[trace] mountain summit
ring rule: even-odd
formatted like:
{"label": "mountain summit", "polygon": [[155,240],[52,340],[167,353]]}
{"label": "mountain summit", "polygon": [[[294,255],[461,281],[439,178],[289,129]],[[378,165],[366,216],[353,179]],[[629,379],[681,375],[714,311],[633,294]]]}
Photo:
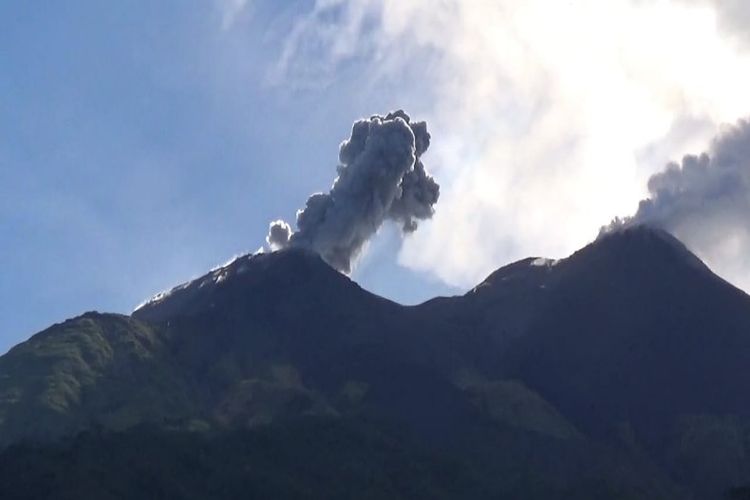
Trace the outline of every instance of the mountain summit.
{"label": "mountain summit", "polygon": [[[439,298],[407,308],[367,292],[309,251],[293,248],[266,254],[246,255],[145,303],[129,316],[87,313],[41,332],[0,358],[0,444],[13,447],[0,456],[0,483],[12,493],[28,486],[5,470],[26,455],[28,469],[44,477],[58,454],[82,453],[75,474],[91,473],[85,450],[111,446],[111,460],[125,460],[128,441],[171,449],[158,463],[190,483],[192,474],[178,458],[229,439],[256,445],[225,457],[226,473],[252,492],[262,479],[242,471],[248,457],[286,456],[268,478],[305,466],[287,452],[304,449],[316,456],[334,452],[327,466],[337,469],[345,462],[367,463],[367,471],[352,472],[349,486],[368,487],[374,498],[498,498],[721,498],[750,481],[750,297],[716,276],[677,240],[661,230],[633,227],[604,236],[564,260],[529,258],[501,268],[464,296]],[[417,464],[412,472],[421,485],[416,491],[394,480],[387,460]],[[263,493],[280,498],[303,498],[280,485]],[[132,496],[134,484],[125,474],[111,479]],[[454,487],[440,481],[444,460],[450,461]],[[335,496],[333,483],[318,484],[322,498]],[[294,473],[281,483],[298,485],[306,476]],[[193,490],[211,497],[210,479]],[[30,448],[17,445],[29,439],[37,444]],[[290,432],[302,441],[284,441]],[[203,464],[213,472],[219,461]]]}
{"label": "mountain summit", "polygon": [[155,322],[161,322],[180,317],[201,315],[217,307],[231,307],[240,301],[251,300],[263,300],[272,303],[285,299],[284,294],[309,294],[305,301],[326,297],[331,304],[339,301],[346,302],[349,295],[374,297],[348,278],[325,263],[319,255],[308,249],[293,247],[269,253],[259,253],[240,256],[200,277],[157,295],[138,307],[131,315],[135,318]]}
{"label": "mountain summit", "polygon": [[[609,235],[556,263],[521,262],[497,271],[472,293],[472,300],[485,306],[502,353],[499,363],[507,374],[522,378],[559,405],[575,421],[591,429],[627,421],[648,435],[684,413],[731,413],[750,414],[750,400],[743,396],[746,381],[750,381],[750,297],[717,277],[681,243],[666,232],[638,226]],[[523,330],[506,343],[502,337],[504,318],[512,318],[512,324],[523,324]],[[520,303],[496,315],[494,305],[507,300]],[[473,314],[482,314],[482,305]]]}

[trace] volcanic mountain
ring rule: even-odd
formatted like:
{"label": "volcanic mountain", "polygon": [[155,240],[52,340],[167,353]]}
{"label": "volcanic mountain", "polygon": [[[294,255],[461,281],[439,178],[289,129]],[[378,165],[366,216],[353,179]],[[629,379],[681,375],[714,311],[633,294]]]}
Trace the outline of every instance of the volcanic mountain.
{"label": "volcanic mountain", "polygon": [[0,358],[0,497],[30,492],[28,497],[156,497],[187,498],[302,498],[676,498],[745,498],[750,472],[750,297],[715,275],[677,240],[661,230],[638,226],[606,235],[562,261],[529,258],[501,268],[464,296],[436,298],[418,306],[402,306],[367,292],[309,251],[292,248],[280,252],[242,256],[204,276],[151,299],[129,316],[91,312],[48,328]]}

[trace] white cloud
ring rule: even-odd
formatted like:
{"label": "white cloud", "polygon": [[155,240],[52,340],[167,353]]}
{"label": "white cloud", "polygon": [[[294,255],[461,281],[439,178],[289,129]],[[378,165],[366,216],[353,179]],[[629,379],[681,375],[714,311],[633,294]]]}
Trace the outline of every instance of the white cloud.
{"label": "white cloud", "polygon": [[747,46],[750,42],[750,32],[747,27],[750,25],[750,3],[746,0],[681,0],[689,5],[706,6],[710,6],[716,14],[718,23],[723,32],[731,37],[741,45]]}
{"label": "white cloud", "polygon": [[558,2],[545,0],[481,1],[322,0],[295,26],[275,74],[288,83],[320,85],[330,84],[344,65],[359,64],[363,91],[376,92],[382,82],[401,82],[406,94],[420,100],[401,104],[419,119],[428,119],[434,142],[424,161],[444,187],[435,218],[405,243],[399,259],[409,267],[431,271],[450,284],[470,286],[500,264],[529,255],[563,256],[595,237],[599,227],[617,215],[632,213],[646,193],[646,181],[668,159],[703,150],[719,124],[750,113],[750,59],[717,30],[717,15],[710,5],[679,1],[585,0]]}
{"label": "white cloud", "polygon": [[250,0],[215,0],[221,16],[221,26],[223,30],[231,29],[238,17],[250,7]]}

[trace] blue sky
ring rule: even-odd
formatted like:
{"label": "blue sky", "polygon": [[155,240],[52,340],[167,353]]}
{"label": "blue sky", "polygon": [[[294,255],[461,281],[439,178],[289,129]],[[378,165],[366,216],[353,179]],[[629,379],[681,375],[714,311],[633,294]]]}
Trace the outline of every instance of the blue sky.
{"label": "blue sky", "polygon": [[[399,108],[428,121],[434,140],[424,162],[443,187],[435,218],[404,243],[395,228],[386,226],[364,254],[352,277],[368,289],[408,304],[439,294],[461,293],[498,266],[529,255],[561,257],[591,240],[613,216],[632,213],[646,191],[646,180],[669,160],[704,148],[718,127],[750,112],[746,45],[709,0],[658,2],[615,0],[604,9],[591,2],[500,1],[492,3],[374,1],[167,0],[156,2],[3,2],[0,6],[0,346],[0,352],[54,322],[91,310],[127,313],[150,295],[200,274],[238,253],[256,250],[262,244],[270,219],[292,220],[310,193],[329,189],[335,173],[338,143],[347,137],[354,119]],[[733,279],[747,276],[732,266]]]}
{"label": "blue sky", "polygon": [[[359,97],[345,83],[327,88],[304,89],[268,84],[269,65],[279,57],[282,37],[297,6],[291,3],[261,6],[232,30],[222,30],[222,6],[208,2],[135,2],[124,4],[93,2],[3,3],[0,12],[0,256],[4,265],[0,282],[0,351],[48,325],[90,309],[128,313],[135,305],[155,292],[197,275],[239,253],[256,250],[263,242],[269,220],[283,216],[290,221],[310,192],[327,189],[333,178],[338,146],[357,117],[409,104],[388,93]],[[389,265],[366,263],[357,275],[373,288],[399,300],[414,301],[431,294],[425,287],[402,279],[397,286],[383,276],[399,271],[392,257]],[[399,241],[386,238],[377,251],[394,254]]]}

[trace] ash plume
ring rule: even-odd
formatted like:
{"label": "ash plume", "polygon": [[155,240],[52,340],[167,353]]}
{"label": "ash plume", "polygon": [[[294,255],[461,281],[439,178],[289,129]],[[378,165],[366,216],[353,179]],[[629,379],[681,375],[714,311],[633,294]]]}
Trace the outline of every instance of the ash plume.
{"label": "ash plume", "polygon": [[602,234],[637,224],[644,224],[665,229],[681,239],[722,274],[735,276],[748,274],[750,267],[750,121],[743,120],[731,127],[724,129],[712,142],[708,151],[698,155],[687,155],[678,163],[670,163],[663,171],[652,176],[648,183],[649,197],[641,201],[635,215],[614,221],[602,230]]}
{"label": "ash plume", "polygon": [[287,246],[292,233],[291,225],[282,220],[277,220],[270,223],[269,228],[269,232],[266,238],[266,242],[273,251],[281,249]]}
{"label": "ash plume", "polygon": [[419,220],[431,218],[439,195],[439,185],[426,171],[421,158],[430,145],[430,135],[425,122],[413,122],[404,111],[398,110],[383,116],[375,115],[354,123],[350,137],[340,145],[337,177],[328,193],[315,193],[309,197],[304,207],[297,212],[296,232],[282,220],[271,222],[266,240],[272,251],[294,245],[309,248],[320,254],[330,265],[344,273],[350,273],[353,260],[386,219],[400,224],[404,233],[417,230]]}

